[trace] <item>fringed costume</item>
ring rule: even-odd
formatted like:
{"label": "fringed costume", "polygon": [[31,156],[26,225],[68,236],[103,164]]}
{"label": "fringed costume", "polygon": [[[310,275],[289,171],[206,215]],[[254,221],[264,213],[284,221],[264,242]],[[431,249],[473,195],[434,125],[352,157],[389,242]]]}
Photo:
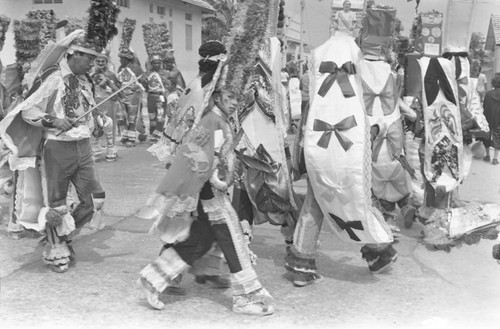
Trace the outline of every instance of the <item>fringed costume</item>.
{"label": "fringed costume", "polygon": [[[94,117],[89,111],[95,104],[92,81],[85,70],[91,70],[90,60],[92,56],[97,56],[107,43],[116,33],[115,23],[119,9],[110,1],[103,1],[99,4],[93,3],[90,9],[91,17],[86,31],[77,30],[56,44],[49,44],[32,67],[35,79],[26,99],[10,112],[0,124],[0,136],[12,153],[9,157],[10,168],[19,171],[16,187],[20,187],[13,204],[18,207],[14,211],[20,224],[45,234],[45,249],[43,253],[43,259],[53,271],[61,273],[68,270],[70,260],[74,259],[74,254],[69,244],[77,229],[92,220],[94,214],[102,208],[104,200],[104,193],[97,179],[92,151],[89,139],[95,127]],[[71,182],[78,194],[79,204],[73,209],[68,208],[68,191]],[[69,129],[62,131],[57,127],[66,127],[69,124]],[[68,123],[69,119],[75,120],[72,125]]]}
{"label": "fringed costume", "polygon": [[[265,303],[269,295],[261,285],[253,268],[240,224],[236,213],[232,207],[226,190],[231,184],[234,173],[233,133],[227,115],[215,106],[205,113],[196,127],[188,133],[178,152],[169,170],[162,180],[156,192],[162,196],[157,201],[161,210],[161,214],[151,229],[165,242],[165,237],[172,234],[175,230],[176,222],[181,222],[181,227],[190,222],[190,228],[182,240],[167,246],[155,262],[145,267],[141,272],[141,283],[147,291],[148,302],[155,308],[161,309],[165,306],[157,297],[190,265],[210,250],[214,241],[218,243],[228,263],[231,274],[230,278],[233,291],[233,310],[238,311],[243,306],[252,308],[256,312],[272,313],[272,309]],[[193,213],[198,214],[193,221]]]}

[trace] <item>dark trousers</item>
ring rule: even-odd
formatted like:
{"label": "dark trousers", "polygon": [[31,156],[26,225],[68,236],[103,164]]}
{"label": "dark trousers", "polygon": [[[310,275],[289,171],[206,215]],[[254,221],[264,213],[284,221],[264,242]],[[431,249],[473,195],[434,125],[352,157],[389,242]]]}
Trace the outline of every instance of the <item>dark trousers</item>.
{"label": "dark trousers", "polygon": [[70,182],[74,184],[80,204],[73,211],[76,228],[79,228],[91,220],[94,212],[93,198],[104,198],[104,192],[97,178],[91,145],[88,138],[76,141],[60,141],[48,140],[45,145],[43,153],[44,167],[46,177],[48,204],[49,207],[58,207],[66,205],[66,199]]}
{"label": "dark trousers", "polygon": [[[198,205],[198,220],[193,221],[190,231],[190,235],[188,239],[173,246],[174,249],[177,253],[187,264],[191,265],[209,251],[214,241],[216,241],[221,249],[227,261],[231,273],[236,273],[241,271],[242,267],[237,255],[236,251],[228,226],[225,224],[217,224],[213,225],[208,219],[208,215],[202,210],[201,201]],[[170,244],[164,247],[172,247]]]}

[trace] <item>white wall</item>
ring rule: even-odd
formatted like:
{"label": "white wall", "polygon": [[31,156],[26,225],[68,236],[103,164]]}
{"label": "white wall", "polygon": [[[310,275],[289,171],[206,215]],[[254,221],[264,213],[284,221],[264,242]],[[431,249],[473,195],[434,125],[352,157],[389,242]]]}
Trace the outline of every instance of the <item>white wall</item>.
{"label": "white wall", "polygon": [[[137,53],[143,67],[147,57],[143,39],[142,24],[152,22],[159,23],[173,21],[173,44],[177,65],[187,82],[194,78],[197,72],[197,62],[199,58],[197,51],[201,43],[201,8],[187,4],[183,4],[181,0],[130,0],[130,8],[120,7],[119,22],[117,26],[120,34],[112,40],[110,58],[116,68],[120,65],[117,55],[121,37],[121,30],[125,18],[137,19],[136,28],[132,38],[131,47]],[[0,0],[0,13],[12,19],[25,19],[27,11],[42,9],[53,9],[57,19],[62,20],[66,18],[83,17],[88,17],[87,11],[91,2],[87,0],[63,0],[63,4],[33,4],[33,0]],[[0,58],[4,66],[15,62],[15,54],[13,26],[11,22],[3,50],[0,54]],[[193,25],[193,45],[192,50],[186,50],[186,44],[185,27],[186,23]],[[157,5],[166,7],[166,15],[160,16],[157,12]],[[192,21],[185,21],[185,13],[192,13]],[[154,12],[150,14],[150,4],[154,5]],[[172,17],[168,16],[170,7],[172,11]]]}

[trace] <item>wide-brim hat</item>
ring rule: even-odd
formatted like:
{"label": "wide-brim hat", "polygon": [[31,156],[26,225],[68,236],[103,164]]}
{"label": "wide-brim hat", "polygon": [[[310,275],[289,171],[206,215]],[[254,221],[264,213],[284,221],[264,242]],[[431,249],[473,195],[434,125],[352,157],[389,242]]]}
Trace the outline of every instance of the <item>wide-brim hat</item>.
{"label": "wide-brim hat", "polygon": [[84,33],[82,33],[76,38],[72,41],[68,48],[68,52],[75,51],[76,51],[96,56],[97,57],[101,55],[102,49],[102,48],[88,41]]}

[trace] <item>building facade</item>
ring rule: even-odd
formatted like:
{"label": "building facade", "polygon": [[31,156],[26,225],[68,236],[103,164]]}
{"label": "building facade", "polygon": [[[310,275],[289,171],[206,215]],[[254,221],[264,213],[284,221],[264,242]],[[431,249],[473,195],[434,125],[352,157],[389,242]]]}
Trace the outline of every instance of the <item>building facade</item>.
{"label": "building facade", "polygon": [[[128,18],[137,20],[135,31],[132,37],[131,47],[137,54],[143,67],[147,57],[143,36],[142,25],[146,23],[164,23],[168,24],[177,65],[188,82],[197,74],[198,49],[201,43],[202,14],[214,12],[213,7],[202,0],[115,0],[121,11],[118,18],[118,26],[119,33],[112,41],[110,49],[110,60],[117,67],[119,66],[118,51],[124,19]],[[53,10],[58,20],[88,16],[87,10],[90,6],[90,0],[0,0],[0,13],[14,20],[26,18],[26,14],[32,10]],[[12,21],[6,36],[4,48],[0,55],[3,65],[7,65],[15,62],[15,53],[13,27]]]}

